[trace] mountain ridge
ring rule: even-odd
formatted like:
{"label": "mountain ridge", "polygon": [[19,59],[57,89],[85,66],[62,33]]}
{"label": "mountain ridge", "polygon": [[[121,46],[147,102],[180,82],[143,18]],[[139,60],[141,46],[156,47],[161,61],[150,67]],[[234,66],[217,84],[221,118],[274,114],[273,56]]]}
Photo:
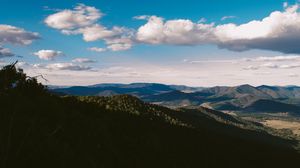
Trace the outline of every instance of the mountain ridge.
{"label": "mountain ridge", "polygon": [[[252,86],[247,84],[233,87],[220,86],[208,88],[193,88],[180,85],[168,85],[153,83],[134,83],[130,84],[100,84],[89,87],[77,87],[50,89],[55,92],[66,94],[84,96],[108,96],[122,94],[128,94],[136,96],[145,101],[170,107],[199,106],[204,103],[208,103],[216,110],[254,112],[265,112],[269,113],[280,112],[289,112],[294,115],[297,114],[298,108],[300,105],[300,87],[296,86],[286,86],[288,87],[262,85],[257,87]],[[267,102],[263,100],[268,100],[268,105],[278,107],[278,110],[274,110],[262,107],[265,103],[260,102]]]}

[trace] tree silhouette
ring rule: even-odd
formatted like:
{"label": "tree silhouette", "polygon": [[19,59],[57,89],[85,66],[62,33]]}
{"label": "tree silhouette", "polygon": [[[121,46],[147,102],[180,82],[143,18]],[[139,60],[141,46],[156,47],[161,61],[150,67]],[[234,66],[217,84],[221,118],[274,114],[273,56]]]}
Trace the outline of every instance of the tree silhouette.
{"label": "tree silhouette", "polygon": [[13,92],[18,93],[29,93],[32,95],[39,93],[43,93],[45,92],[45,88],[42,84],[38,83],[36,77],[30,77],[26,75],[23,71],[23,69],[17,68],[16,65],[19,62],[17,61],[9,65],[3,67],[0,71],[0,93],[9,93]]}

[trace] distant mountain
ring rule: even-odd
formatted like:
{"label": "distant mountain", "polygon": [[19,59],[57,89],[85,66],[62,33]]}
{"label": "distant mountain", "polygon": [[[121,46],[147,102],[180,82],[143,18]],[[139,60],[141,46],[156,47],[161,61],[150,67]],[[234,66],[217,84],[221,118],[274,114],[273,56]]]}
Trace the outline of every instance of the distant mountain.
{"label": "distant mountain", "polygon": [[121,87],[125,84],[113,83],[102,83],[104,84],[100,84],[90,85],[86,87],[104,87],[102,88],[107,87]]}
{"label": "distant mountain", "polygon": [[231,99],[220,101],[214,102],[210,102],[209,105],[213,108],[217,110],[234,111],[246,112],[265,113],[277,113],[286,112],[290,114],[299,116],[300,112],[300,106],[299,101],[294,97],[298,97],[300,92],[299,87],[282,87],[270,86],[262,85],[264,86],[255,87],[248,85],[240,85],[242,86],[230,87],[216,87],[205,89],[201,92],[213,93],[215,97],[227,97]]}
{"label": "distant mountain", "polygon": [[242,85],[233,87],[219,86],[210,88],[192,87],[177,85],[168,85],[153,83],[133,83],[131,84],[101,84],[89,86],[80,86],[65,88],[54,88],[52,91],[63,94],[85,96],[109,96],[123,94],[129,94],[140,98],[145,101],[173,108],[182,107],[199,106],[204,103],[217,110],[231,111],[252,112],[260,113],[288,112],[291,114],[295,114],[300,113],[298,109],[300,105],[300,87],[294,86],[283,87],[262,85],[258,87],[254,87],[250,85]]}
{"label": "distant mountain", "polygon": [[263,85],[256,88],[258,89],[265,93],[269,95],[273,98],[279,99],[280,98],[300,98],[300,87],[296,86],[281,87],[273,86],[269,86]]}
{"label": "distant mountain", "polygon": [[269,95],[254,87],[250,85],[240,85],[242,86],[230,87],[214,87],[206,89],[205,88],[202,92],[212,93],[217,97],[224,96],[222,97],[237,98],[243,97],[247,95],[250,95],[262,98],[272,98]]}
{"label": "distant mountain", "polygon": [[170,87],[176,90],[187,93],[198,92],[203,90],[204,89],[206,88],[204,87],[191,87],[183,85],[169,85]]}
{"label": "distant mountain", "polygon": [[128,94],[140,97],[171,91],[175,90],[173,89],[167,85],[152,83],[133,83],[131,84],[101,84],[89,86],[76,86],[67,88],[63,88],[53,89],[51,90],[58,93],[61,93],[71,95],[84,96],[88,96],[103,95],[110,96],[109,92],[111,95],[122,94]]}

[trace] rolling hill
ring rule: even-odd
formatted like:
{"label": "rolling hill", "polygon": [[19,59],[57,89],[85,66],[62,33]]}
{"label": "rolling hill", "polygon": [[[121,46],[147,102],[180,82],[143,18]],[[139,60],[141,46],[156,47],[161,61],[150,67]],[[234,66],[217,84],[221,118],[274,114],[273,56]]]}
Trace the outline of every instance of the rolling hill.
{"label": "rolling hill", "polygon": [[173,91],[174,89],[167,85],[151,83],[133,83],[128,85],[124,84],[101,84],[89,86],[76,86],[65,88],[61,88],[53,89],[52,91],[59,93],[71,95],[84,96],[89,96],[102,95],[107,94],[105,95],[109,96],[108,91],[112,93],[112,95],[119,94],[128,94],[136,96],[141,97],[148,95],[150,95],[167,92],[169,91]]}
{"label": "rolling hill", "polygon": [[[73,95],[90,95],[107,96],[123,94],[129,94],[138,97],[144,101],[169,107],[173,108],[193,106],[199,106],[204,103],[217,110],[262,113],[277,113],[286,112],[297,117],[300,112],[299,108],[300,106],[299,100],[300,91],[299,87],[293,86],[284,87],[270,86],[263,85],[263,86],[254,87],[250,85],[244,85],[233,87],[227,87],[223,86],[208,88],[196,88],[172,85],[168,85],[149,83],[135,83],[131,84],[101,84],[92,86],[63,88],[54,89],[51,91]],[[196,90],[193,92],[190,90]],[[183,90],[176,90],[181,89]]]}
{"label": "rolling hill", "polygon": [[220,96],[231,98],[238,98],[242,97],[246,95],[250,95],[255,96],[261,98],[272,98],[269,95],[254,87],[250,85],[239,85],[241,86],[231,87],[214,87],[206,89],[205,89],[201,92],[211,93],[215,95],[217,97],[222,97]]}
{"label": "rolling hill", "polygon": [[273,98],[277,99],[281,98],[282,99],[300,98],[300,87],[296,86],[281,87],[271,86],[270,86],[263,85],[256,88],[258,89],[269,95]]}

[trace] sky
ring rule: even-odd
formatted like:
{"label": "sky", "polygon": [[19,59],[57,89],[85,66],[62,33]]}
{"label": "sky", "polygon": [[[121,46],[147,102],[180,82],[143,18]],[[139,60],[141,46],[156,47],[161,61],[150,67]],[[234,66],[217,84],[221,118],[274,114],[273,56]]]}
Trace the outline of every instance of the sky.
{"label": "sky", "polygon": [[174,0],[170,1],[152,0],[54,0],[49,1],[37,0],[0,0],[0,67],[18,60],[17,66],[23,69],[28,75],[33,76],[43,75],[46,80],[39,78],[40,82],[49,85],[89,85],[101,83],[119,83],[150,82],[208,87],[213,86],[232,86],[244,84],[259,85],[300,85],[300,17],[298,1],[274,0]]}

